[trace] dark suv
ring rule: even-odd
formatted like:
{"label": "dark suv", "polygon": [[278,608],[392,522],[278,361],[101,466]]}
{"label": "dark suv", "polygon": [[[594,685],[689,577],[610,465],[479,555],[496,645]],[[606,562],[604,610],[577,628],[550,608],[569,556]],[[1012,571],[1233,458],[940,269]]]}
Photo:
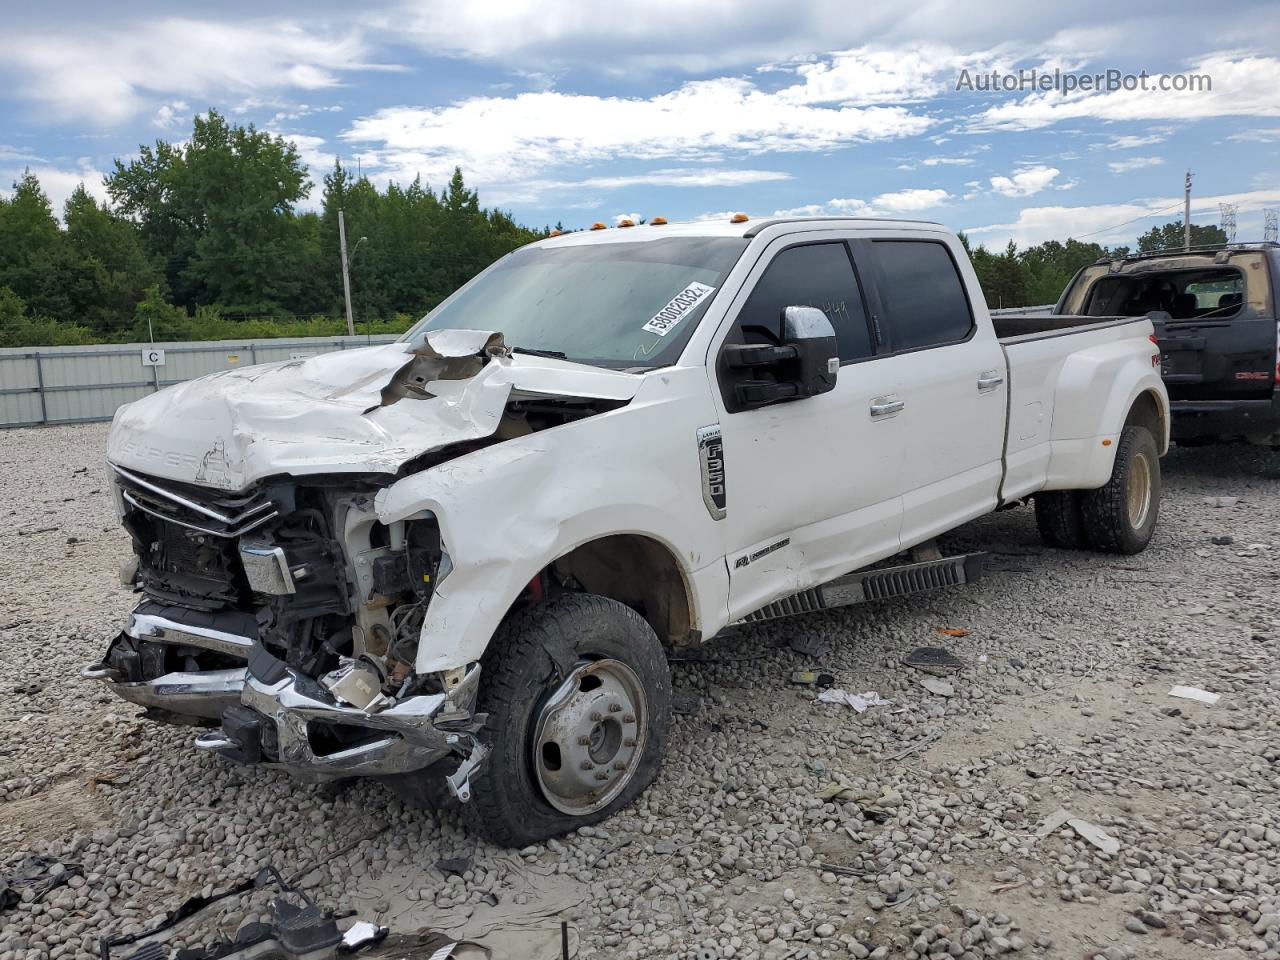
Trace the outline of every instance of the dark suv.
{"label": "dark suv", "polygon": [[1099,316],[1149,315],[1162,353],[1162,373],[1172,403],[1172,439],[1187,444],[1234,440],[1280,448],[1280,244],[1250,243],[1102,260],[1077,272],[1053,312]]}

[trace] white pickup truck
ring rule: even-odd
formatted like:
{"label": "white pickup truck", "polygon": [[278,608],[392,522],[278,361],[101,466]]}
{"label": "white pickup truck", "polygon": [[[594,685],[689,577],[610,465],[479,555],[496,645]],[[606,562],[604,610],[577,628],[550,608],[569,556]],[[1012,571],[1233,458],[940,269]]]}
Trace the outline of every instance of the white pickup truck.
{"label": "white pickup truck", "polygon": [[848,219],[736,220],[593,230],[552,237],[507,255],[450,297],[396,343],[222,373],[172,387],[119,409],[107,447],[113,491],[136,555],[123,574],[143,599],[101,661],[84,670],[158,719],[210,725],[195,745],[242,763],[262,763],[312,780],[373,776],[410,795],[445,782],[490,838],[516,847],[603,819],[635,798],[658,774],[671,702],[667,650],[712,638],[727,625],[962,582],[974,574],[973,557],[939,558],[931,541],[974,518],[1033,498],[1041,534],[1052,545],[1134,553],[1145,548],[1156,522],[1169,407],[1148,318],[991,317],[958,238],[934,223]]}

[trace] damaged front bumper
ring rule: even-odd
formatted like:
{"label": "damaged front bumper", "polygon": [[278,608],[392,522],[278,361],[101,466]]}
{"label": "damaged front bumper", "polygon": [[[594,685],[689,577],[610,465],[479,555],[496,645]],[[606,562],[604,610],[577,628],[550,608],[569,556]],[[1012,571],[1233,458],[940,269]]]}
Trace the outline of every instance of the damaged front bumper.
{"label": "damaged front bumper", "polygon": [[363,709],[345,703],[314,680],[272,656],[245,633],[235,633],[221,625],[182,623],[156,612],[155,604],[141,605],[101,661],[82,670],[83,678],[101,681],[122,698],[143,707],[156,719],[189,724],[222,725],[197,737],[194,746],[238,763],[267,765],[308,781],[405,774],[425,769],[452,755],[462,761],[447,781],[455,797],[469,799],[469,779],[484,758],[484,750],[475,736],[485,717],[473,714],[480,671],[478,663],[465,668],[446,692],[418,694],[393,700],[378,697],[377,706]]}
{"label": "damaged front bumper", "polygon": [[219,721],[225,710],[239,703],[246,676],[246,662],[255,641],[244,633],[245,623],[218,623],[211,616],[209,624],[182,623],[164,615],[165,609],[153,604],[144,604],[131,614],[128,623],[110,646],[103,660],[85,667],[80,676],[86,679],[104,681],[120,698],[143,707],[160,719],[190,723]]}
{"label": "damaged front bumper", "polygon": [[474,737],[481,721],[471,713],[476,699],[480,667],[473,664],[449,692],[405,697],[375,712],[343,704],[315,681],[259,649],[252,655],[239,704],[225,712],[222,729],[197,736],[196,747],[241,763],[257,763],[286,771],[304,780],[320,780],[367,776],[388,776],[419,771],[453,754],[469,757],[479,745]]}

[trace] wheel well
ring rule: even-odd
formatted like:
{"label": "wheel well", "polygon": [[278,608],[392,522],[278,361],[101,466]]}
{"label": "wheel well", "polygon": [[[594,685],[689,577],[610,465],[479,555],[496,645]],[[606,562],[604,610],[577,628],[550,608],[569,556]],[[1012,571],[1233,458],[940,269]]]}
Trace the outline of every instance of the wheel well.
{"label": "wheel well", "polygon": [[620,534],[606,537],[583,544],[556,560],[550,567],[563,579],[572,579],[588,592],[611,598],[635,609],[653,628],[659,639],[666,643],[676,645],[691,642],[694,620],[690,592],[682,568],[672,553],[662,544],[650,538],[634,534]]}
{"label": "wheel well", "polygon": [[1158,448],[1163,451],[1166,435],[1163,410],[1155,393],[1151,391],[1145,391],[1136,398],[1126,417],[1125,426],[1133,425],[1146,427],[1155,439]]}

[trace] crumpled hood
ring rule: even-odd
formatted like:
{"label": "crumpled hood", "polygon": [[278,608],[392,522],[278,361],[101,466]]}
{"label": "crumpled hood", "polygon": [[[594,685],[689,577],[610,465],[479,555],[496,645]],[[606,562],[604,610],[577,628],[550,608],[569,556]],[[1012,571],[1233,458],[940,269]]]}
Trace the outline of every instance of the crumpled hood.
{"label": "crumpled hood", "polygon": [[[409,459],[456,442],[485,438],[496,432],[509,396],[562,396],[627,401],[636,395],[642,376],[507,351],[499,335],[484,331],[438,331],[421,340],[328,353],[313,358],[259,365],[215,374],[179,384],[120,408],[108,439],[108,459],[114,464],[155,476],[237,491],[273,474],[392,473]],[[449,378],[428,380],[423,375]]]}

